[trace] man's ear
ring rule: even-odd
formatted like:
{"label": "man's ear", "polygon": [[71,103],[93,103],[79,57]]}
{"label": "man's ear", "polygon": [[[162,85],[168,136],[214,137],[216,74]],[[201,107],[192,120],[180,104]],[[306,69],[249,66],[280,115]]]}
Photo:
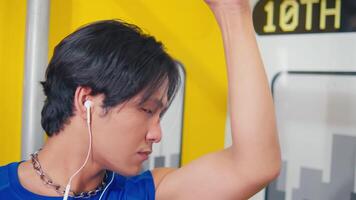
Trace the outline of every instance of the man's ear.
{"label": "man's ear", "polygon": [[84,106],[86,100],[91,100],[92,96],[90,95],[92,90],[90,89],[92,88],[79,86],[76,89],[74,96],[74,112],[84,120],[86,120],[87,117],[86,113],[86,109],[85,104]]}

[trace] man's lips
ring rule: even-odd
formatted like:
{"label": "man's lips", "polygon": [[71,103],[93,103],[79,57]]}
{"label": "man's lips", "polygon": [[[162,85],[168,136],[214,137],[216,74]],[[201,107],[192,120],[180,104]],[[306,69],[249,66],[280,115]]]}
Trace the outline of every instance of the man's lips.
{"label": "man's lips", "polygon": [[153,152],[151,150],[148,150],[144,151],[140,151],[137,153],[143,161],[148,159],[149,155]]}

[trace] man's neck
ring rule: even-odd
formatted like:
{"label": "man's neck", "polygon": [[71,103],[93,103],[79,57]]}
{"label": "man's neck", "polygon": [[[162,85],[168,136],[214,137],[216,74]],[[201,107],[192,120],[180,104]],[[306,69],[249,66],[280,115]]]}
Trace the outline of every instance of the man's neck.
{"label": "man's neck", "polygon": [[[41,151],[38,152],[38,158],[43,172],[51,178],[55,184],[58,184],[65,188],[70,178],[83,164],[87,155],[89,142],[88,134],[68,127],[67,129],[49,138],[46,142]],[[95,163],[91,154],[86,165],[73,179],[71,183],[71,191],[78,193],[93,190],[99,185],[100,185],[105,175],[105,170]],[[19,167],[19,175],[20,181],[26,188],[26,182],[23,178],[35,178],[37,181],[31,183],[37,183],[41,181],[39,176],[35,171],[30,160],[22,164],[24,165]],[[39,184],[38,187],[45,187],[43,188],[28,188],[30,191],[39,192],[43,195],[53,196],[55,191],[48,191],[52,188],[46,187],[42,184]],[[33,173],[24,173],[20,170],[29,170]]]}

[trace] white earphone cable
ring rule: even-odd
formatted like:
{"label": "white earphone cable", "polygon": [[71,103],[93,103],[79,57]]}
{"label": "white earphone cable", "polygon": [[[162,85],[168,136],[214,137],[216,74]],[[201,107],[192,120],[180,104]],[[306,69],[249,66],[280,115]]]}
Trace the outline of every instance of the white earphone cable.
{"label": "white earphone cable", "polygon": [[110,186],[114,179],[115,175],[114,171],[113,173],[112,171],[112,176],[110,182],[108,184],[105,188],[100,196],[99,200],[101,200],[105,192],[109,186]]}
{"label": "white earphone cable", "polygon": [[64,192],[63,200],[67,200],[69,195],[72,179],[82,170],[87,163],[89,159],[91,151],[92,141],[92,133],[90,123],[91,122],[90,117],[90,104],[89,102],[89,106],[86,106],[87,110],[87,122],[89,137],[89,143],[88,152],[85,161],[81,167],[71,176],[66,187],[65,194]]}

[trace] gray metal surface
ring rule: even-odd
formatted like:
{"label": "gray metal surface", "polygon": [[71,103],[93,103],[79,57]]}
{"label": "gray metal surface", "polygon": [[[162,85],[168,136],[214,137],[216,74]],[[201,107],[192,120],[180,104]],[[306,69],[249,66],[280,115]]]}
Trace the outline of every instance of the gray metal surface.
{"label": "gray metal surface", "polygon": [[49,18],[49,10],[50,0],[28,0],[27,3],[26,37],[25,62],[25,73],[23,89],[22,130],[21,159],[27,159],[30,153],[34,152],[36,150],[43,144],[44,140],[43,130],[40,123],[40,114],[44,99],[40,83],[43,79],[45,70],[48,60],[48,40]]}

